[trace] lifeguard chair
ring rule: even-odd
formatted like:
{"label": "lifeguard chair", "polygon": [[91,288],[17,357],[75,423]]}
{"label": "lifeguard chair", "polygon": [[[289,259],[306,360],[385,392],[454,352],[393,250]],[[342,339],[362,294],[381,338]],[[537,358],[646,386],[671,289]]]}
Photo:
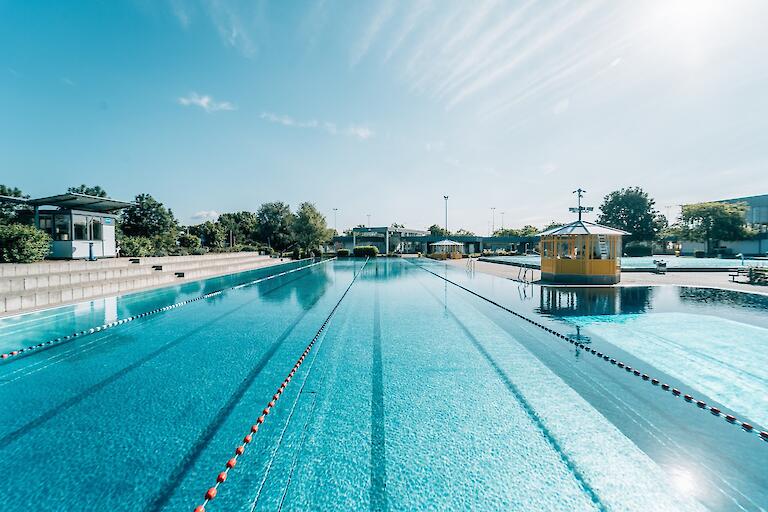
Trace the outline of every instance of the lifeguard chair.
{"label": "lifeguard chair", "polygon": [[573,192],[578,194],[578,206],[568,210],[578,213],[578,220],[569,224],[539,233],[540,239],[541,267],[541,281],[564,284],[593,284],[597,285],[614,284],[620,282],[621,273],[620,260],[622,252],[622,237],[631,233],[617,229],[582,220],[582,213],[591,212],[594,208],[581,206],[581,200],[585,190],[579,189]]}

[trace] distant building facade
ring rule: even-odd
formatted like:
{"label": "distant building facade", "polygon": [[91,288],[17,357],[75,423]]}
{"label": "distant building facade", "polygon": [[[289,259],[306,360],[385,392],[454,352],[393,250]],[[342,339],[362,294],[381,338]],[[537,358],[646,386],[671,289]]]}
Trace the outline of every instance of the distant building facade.
{"label": "distant building facade", "polygon": [[[747,240],[731,241],[720,241],[715,251],[727,256],[739,254],[746,256],[765,256],[768,252],[768,194],[759,195],[719,200],[714,202],[734,204],[743,203],[746,207],[744,218],[746,224],[759,234]],[[697,251],[705,251],[707,247],[706,242],[681,241],[681,255],[692,255]]]}
{"label": "distant building facade", "polygon": [[[429,231],[406,228],[386,227],[358,227],[352,229],[349,234],[333,237],[334,250],[344,248],[351,251],[355,246],[371,245],[377,247],[380,253],[394,253],[413,254],[419,252],[425,254],[430,253],[434,250],[430,245],[447,239],[445,235],[432,235]],[[538,237],[534,236],[526,237],[494,237],[449,235],[450,240],[463,243],[463,253],[470,254],[474,253],[504,251],[522,254],[536,250],[538,245]]]}

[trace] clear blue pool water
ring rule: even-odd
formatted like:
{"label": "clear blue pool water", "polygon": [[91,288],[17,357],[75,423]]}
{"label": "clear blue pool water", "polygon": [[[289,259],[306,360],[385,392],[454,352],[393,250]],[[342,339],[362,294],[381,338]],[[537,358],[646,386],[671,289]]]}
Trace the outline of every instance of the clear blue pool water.
{"label": "clear blue pool water", "polygon": [[[637,269],[655,269],[654,259],[666,262],[668,269],[685,268],[720,269],[725,269],[743,266],[768,266],[768,260],[762,259],[736,259],[677,257],[664,255],[659,255],[651,257],[622,257],[621,262],[621,267],[626,270]],[[518,256],[490,256],[483,259],[504,263],[524,264],[540,266],[540,257],[535,255],[522,255]]]}
{"label": "clear blue pool water", "polygon": [[[765,396],[765,367],[757,351],[765,353],[766,305],[760,301],[699,294],[697,289],[619,296],[570,297],[429,261],[379,258],[366,264],[310,355],[207,510],[765,510],[768,506],[768,443],[592,356],[425,270],[429,270],[557,330],[589,337],[592,345],[759,426],[759,395]],[[249,428],[363,264],[361,259],[329,262],[83,337],[41,352],[0,363],[0,481],[7,510],[193,510]],[[103,324],[103,307],[97,304],[12,318],[0,325],[5,348],[68,332],[92,320]],[[722,343],[721,332],[739,334],[728,342],[742,345],[736,355],[674,330],[679,317],[615,332],[601,326],[631,324],[630,316],[697,315],[735,323],[709,339]],[[201,292],[192,287],[118,299],[118,313],[151,309],[159,299],[177,303],[180,294]],[[740,382],[755,398],[736,401],[715,382],[732,378],[752,353],[756,359]],[[240,275],[197,288],[217,289],[249,280]],[[683,324],[704,336],[710,325],[699,320]],[[645,344],[660,343],[660,331],[676,343],[645,350]],[[704,362],[710,366],[704,374],[689,370]],[[718,374],[730,365],[734,374]]]}

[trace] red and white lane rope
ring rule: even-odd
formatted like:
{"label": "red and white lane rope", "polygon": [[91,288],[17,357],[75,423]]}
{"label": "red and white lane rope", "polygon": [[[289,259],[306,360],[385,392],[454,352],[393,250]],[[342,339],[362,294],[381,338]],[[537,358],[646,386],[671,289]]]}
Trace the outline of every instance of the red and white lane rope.
{"label": "red and white lane rope", "polygon": [[226,291],[243,288],[316,266],[335,259],[334,257],[329,259],[310,264],[269,276],[231,287],[218,290],[193,298],[162,307],[87,329],[82,330],[71,334],[5,353],[0,354],[0,361],[4,361],[12,357],[28,354],[31,352],[69,341],[79,337],[85,336],[109,329],[141,318],[178,308],[182,306],[219,295]]}
{"label": "red and white lane rope", "polygon": [[678,397],[682,396],[685,401],[696,406],[703,411],[707,411],[731,424],[740,425],[742,432],[757,434],[763,441],[768,441],[768,431],[758,431],[749,423],[738,419],[730,414],[723,414],[721,410],[714,406],[709,406],[703,401],[698,399],[654,378],[627,364],[556,331],[511,309],[468,288],[434,272],[420,265],[414,264],[429,273],[513,315],[581,349],[590,354],[623,370],[628,374],[637,377],[666,392],[671,392],[673,396]]}
{"label": "red and white lane rope", "polygon": [[246,449],[253,439],[253,435],[257,433],[278,400],[315,345],[343,300],[346,296],[357,278],[370,260],[367,256],[359,270],[355,272],[351,281],[314,336],[274,394],[243,439],[242,443],[236,447],[234,455],[226,462],[224,470],[218,474],[215,485],[207,490],[204,496],[204,501],[194,509],[194,512],[205,512],[207,504],[217,496],[219,486],[227,480],[229,471],[235,467],[239,458],[244,454]]}

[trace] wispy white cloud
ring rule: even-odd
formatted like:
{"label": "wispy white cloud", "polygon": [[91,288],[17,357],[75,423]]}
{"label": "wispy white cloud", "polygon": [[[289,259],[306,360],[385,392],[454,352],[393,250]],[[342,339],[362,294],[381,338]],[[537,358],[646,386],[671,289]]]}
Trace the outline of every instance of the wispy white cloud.
{"label": "wispy white cloud", "polygon": [[72,87],[73,87],[76,85],[74,81],[73,82],[70,78],[64,77],[63,76],[60,80],[62,84]]}
{"label": "wispy white cloud", "polygon": [[210,95],[200,95],[196,92],[192,92],[186,96],[178,98],[178,103],[186,107],[189,106],[196,106],[202,108],[207,112],[224,111],[231,111],[236,110],[236,106],[227,101],[215,101]]}
{"label": "wispy white cloud", "polygon": [[331,135],[344,135],[361,140],[367,140],[375,136],[375,131],[366,125],[351,124],[340,128],[337,123],[328,121],[322,121],[314,119],[304,120],[299,120],[290,116],[277,114],[270,112],[262,112],[260,118],[268,122],[288,127],[302,128],[307,129],[315,129],[326,132]]}
{"label": "wispy white cloud", "polygon": [[387,22],[393,15],[395,11],[395,3],[391,0],[384,0],[380,5],[369,25],[367,27],[362,37],[357,44],[353,48],[350,57],[350,62],[352,66],[356,65],[366,55],[377,36]]}
{"label": "wispy white cloud", "polygon": [[239,2],[232,0],[199,0],[195,1],[175,0],[167,0],[171,12],[182,27],[187,28],[192,24],[193,18],[201,17],[211,23],[225,45],[235,48],[248,57],[254,56],[258,50],[258,45],[256,39],[263,30],[265,25],[267,0],[257,0],[249,2]]}
{"label": "wispy white cloud", "polygon": [[203,222],[208,220],[215,221],[217,220],[220,214],[214,210],[204,210],[194,213],[191,217],[192,219],[198,221]]}

